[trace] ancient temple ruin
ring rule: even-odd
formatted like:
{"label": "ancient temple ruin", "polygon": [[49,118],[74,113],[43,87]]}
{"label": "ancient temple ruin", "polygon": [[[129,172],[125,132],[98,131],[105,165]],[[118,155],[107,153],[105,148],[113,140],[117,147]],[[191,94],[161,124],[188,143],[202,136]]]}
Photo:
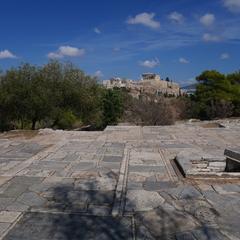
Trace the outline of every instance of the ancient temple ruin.
{"label": "ancient temple ruin", "polygon": [[132,96],[137,98],[142,94],[161,96],[161,95],[166,96],[177,96],[181,95],[180,85],[175,82],[169,81],[168,81],[161,79],[160,75],[153,73],[146,73],[142,74],[141,79],[137,81],[118,78],[111,78],[113,79],[103,81],[103,85],[107,88],[109,89],[118,88],[123,88],[127,89]]}

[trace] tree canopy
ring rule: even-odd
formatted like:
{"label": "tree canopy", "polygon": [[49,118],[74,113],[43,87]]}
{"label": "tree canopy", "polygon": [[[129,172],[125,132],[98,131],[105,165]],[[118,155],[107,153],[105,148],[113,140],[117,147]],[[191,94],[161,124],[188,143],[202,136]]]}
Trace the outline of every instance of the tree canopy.
{"label": "tree canopy", "polygon": [[232,74],[225,75],[215,70],[205,71],[196,78],[198,82],[195,98],[194,99],[197,104],[198,112],[199,116],[204,119],[210,119],[218,117],[228,117],[233,115],[239,115],[240,111],[240,72],[236,72]]}
{"label": "tree canopy", "polygon": [[[38,127],[69,128],[78,127],[85,125],[90,125],[94,128],[101,128],[108,124],[116,124],[117,118],[121,116],[121,101],[118,99],[117,92],[113,90],[107,90],[103,88],[98,84],[96,79],[87,75],[81,70],[70,63],[61,63],[57,61],[52,61],[42,67],[38,67],[28,64],[24,64],[16,68],[11,68],[1,75],[0,84],[0,126],[2,129],[15,128],[29,128],[34,129]],[[111,110],[107,109],[106,102],[112,103]],[[111,118],[106,116],[111,115]]]}

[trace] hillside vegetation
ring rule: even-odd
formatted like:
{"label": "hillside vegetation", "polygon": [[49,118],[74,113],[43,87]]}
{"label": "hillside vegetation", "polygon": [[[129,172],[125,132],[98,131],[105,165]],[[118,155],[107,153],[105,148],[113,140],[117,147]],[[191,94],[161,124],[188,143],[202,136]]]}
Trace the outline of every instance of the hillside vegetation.
{"label": "hillside vegetation", "polygon": [[81,70],[70,63],[61,63],[57,61],[52,61],[47,64],[40,67],[29,64],[24,64],[16,68],[12,68],[8,70],[0,75],[0,130],[4,131],[12,129],[35,129],[48,127],[56,129],[80,129],[87,126],[89,130],[104,129],[107,125],[116,124],[120,121],[125,121],[136,124],[149,125],[161,125],[172,124],[179,119],[197,118],[204,119],[210,119],[236,116],[240,116],[240,72],[236,72],[232,74],[225,75],[215,71],[205,71],[196,78],[198,82],[197,87],[196,94],[189,96],[183,96],[176,98],[148,96],[141,96],[139,100],[131,97],[126,89],[115,89],[111,90],[103,88],[101,84],[98,83],[96,78],[87,75]]}

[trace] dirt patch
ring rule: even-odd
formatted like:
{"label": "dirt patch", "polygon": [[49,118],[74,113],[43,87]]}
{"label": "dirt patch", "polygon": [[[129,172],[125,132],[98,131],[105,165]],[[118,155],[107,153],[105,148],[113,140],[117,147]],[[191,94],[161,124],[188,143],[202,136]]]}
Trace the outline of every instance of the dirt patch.
{"label": "dirt patch", "polygon": [[12,130],[14,131],[5,132],[7,133],[0,134],[0,138],[3,139],[18,139],[16,138],[25,139],[31,139],[38,135],[38,131],[36,130]]}
{"label": "dirt patch", "polygon": [[201,127],[206,128],[225,128],[222,124],[215,122],[209,122],[211,123],[206,123],[201,125]]}

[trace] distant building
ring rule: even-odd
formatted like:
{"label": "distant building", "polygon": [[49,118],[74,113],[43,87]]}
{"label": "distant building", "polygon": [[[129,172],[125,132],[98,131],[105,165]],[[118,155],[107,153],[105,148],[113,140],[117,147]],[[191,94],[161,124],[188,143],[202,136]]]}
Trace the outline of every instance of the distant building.
{"label": "distant building", "polygon": [[120,88],[125,88],[127,85],[127,81],[128,81],[130,80],[126,80],[116,77],[114,78],[109,79],[111,80],[103,80],[103,84],[106,88],[111,89],[115,87]]}
{"label": "distant building", "polygon": [[106,88],[111,89],[115,87],[120,88],[126,88],[132,96],[137,97],[137,99],[140,95],[145,94],[157,95],[158,96],[163,95],[167,96],[171,95],[173,96],[177,96],[181,95],[181,93],[180,86],[176,83],[169,81],[161,80],[161,79],[160,75],[152,73],[144,73],[139,81],[128,80],[124,80],[120,78],[111,78],[113,79],[103,81],[103,84]]}

